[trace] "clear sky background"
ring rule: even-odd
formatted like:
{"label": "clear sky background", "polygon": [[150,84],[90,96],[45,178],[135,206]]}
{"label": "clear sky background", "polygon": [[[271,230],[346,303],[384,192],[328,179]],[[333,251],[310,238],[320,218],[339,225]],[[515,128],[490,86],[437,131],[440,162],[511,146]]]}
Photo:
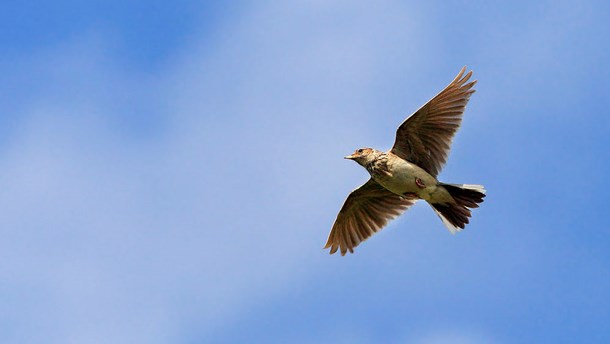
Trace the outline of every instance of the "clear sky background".
{"label": "clear sky background", "polygon": [[[610,4],[606,1],[261,1],[209,2],[174,1],[5,1],[0,12],[0,303],[0,343],[464,343],[610,343],[610,233],[608,200],[610,165]],[[369,178],[365,170],[342,157],[363,146],[390,149],[397,125],[450,81],[464,64],[473,70],[478,83],[441,179],[448,182],[485,184],[489,195],[464,232],[452,236],[426,203],[419,203],[348,256],[331,256],[321,248],[346,194]]]}

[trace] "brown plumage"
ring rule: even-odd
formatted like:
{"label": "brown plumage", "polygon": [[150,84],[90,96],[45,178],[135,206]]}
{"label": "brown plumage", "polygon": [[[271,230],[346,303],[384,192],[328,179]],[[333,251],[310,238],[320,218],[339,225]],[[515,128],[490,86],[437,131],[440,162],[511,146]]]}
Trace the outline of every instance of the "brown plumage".
{"label": "brown plumage", "polygon": [[470,208],[476,208],[486,195],[482,185],[454,184],[440,183],[436,178],[446,161],[452,140],[461,123],[463,113],[470,96],[475,92],[472,88],[477,81],[468,82],[473,72],[465,73],[465,66],[447,87],[404,121],[398,128],[394,145],[390,151],[384,153],[371,148],[358,149],[352,155],[345,157],[355,161],[367,169],[371,177],[366,183],[350,193],[339,213],[329,235],[325,248],[330,248],[331,255],[339,250],[343,256],[348,251],[353,253],[353,249],[373,234],[381,229],[391,220],[400,215],[419,199],[424,199],[430,204],[450,231],[454,233],[464,228],[471,214]]}
{"label": "brown plumage", "polygon": [[465,66],[450,84],[442,91],[404,121],[397,130],[395,142],[391,152],[404,159],[424,169],[433,176],[437,176],[446,161],[452,140],[461,123],[463,113],[470,97],[475,91],[472,87],[476,84],[476,80],[466,83],[472,75],[472,70],[465,75]]}
{"label": "brown plumage", "polygon": [[414,203],[413,199],[394,194],[383,187],[372,179],[369,179],[365,184],[350,193],[339,213],[329,237],[325,248],[331,247],[331,254],[335,253],[340,246],[342,255],[344,255],[348,250],[353,253],[353,248],[357,246],[362,242],[384,227],[387,222],[400,215],[410,206]]}

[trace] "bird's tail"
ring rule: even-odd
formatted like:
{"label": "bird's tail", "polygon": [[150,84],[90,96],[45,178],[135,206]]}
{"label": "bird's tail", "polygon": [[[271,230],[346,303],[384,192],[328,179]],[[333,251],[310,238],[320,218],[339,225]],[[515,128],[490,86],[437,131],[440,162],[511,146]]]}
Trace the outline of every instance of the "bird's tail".
{"label": "bird's tail", "polygon": [[464,228],[469,222],[469,217],[471,217],[471,212],[469,208],[476,208],[480,206],[477,204],[482,202],[486,191],[482,185],[460,184],[450,184],[440,183],[449,193],[455,201],[454,203],[431,203],[432,207],[452,234],[454,234]]}

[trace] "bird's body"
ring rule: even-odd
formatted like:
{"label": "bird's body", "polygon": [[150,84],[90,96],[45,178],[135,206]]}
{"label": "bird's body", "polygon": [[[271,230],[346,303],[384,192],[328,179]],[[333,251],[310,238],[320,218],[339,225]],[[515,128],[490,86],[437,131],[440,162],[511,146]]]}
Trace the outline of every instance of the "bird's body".
{"label": "bird's body", "polygon": [[[370,174],[372,179],[388,190],[398,195],[409,196],[415,196],[428,201],[433,194],[437,194],[437,180],[427,172],[418,166],[403,159],[390,152],[382,152],[376,151],[377,155],[373,161],[369,164],[372,167],[365,167]],[[415,182],[419,180],[421,184]]]}
{"label": "bird's body", "polygon": [[340,249],[343,256],[348,250],[353,253],[353,248],[382,228],[390,220],[398,216],[419,199],[427,201],[452,233],[462,230],[471,215],[470,208],[476,208],[486,195],[482,185],[456,184],[448,184],[439,182],[436,177],[447,157],[452,138],[461,123],[461,117],[469,98],[473,92],[475,81],[466,83],[473,72],[464,75],[464,67],[452,83],[401,124],[397,131],[395,143],[391,150],[384,152],[371,148],[358,149],[351,155],[345,157],[357,162],[369,172],[371,178],[363,185],[350,193],[337,217],[330,234],[325,248],[331,248],[331,254]]}

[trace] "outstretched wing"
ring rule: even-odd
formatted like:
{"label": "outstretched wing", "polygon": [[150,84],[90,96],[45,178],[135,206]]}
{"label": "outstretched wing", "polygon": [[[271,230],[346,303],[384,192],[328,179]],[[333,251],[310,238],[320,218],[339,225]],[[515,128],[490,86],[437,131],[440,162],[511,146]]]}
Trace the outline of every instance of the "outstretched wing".
{"label": "outstretched wing", "polygon": [[340,211],[330,233],[326,244],[324,248],[330,248],[330,254],[334,253],[340,248],[341,255],[345,255],[348,250],[353,254],[353,249],[372,235],[382,229],[388,222],[401,214],[410,206],[415,202],[415,199],[397,195],[385,189],[373,179],[369,179],[366,183],[361,186],[350,193]]}
{"label": "outstretched wing", "polygon": [[477,80],[466,83],[472,75],[472,70],[464,75],[466,68],[465,66],[450,84],[443,90],[402,123],[397,130],[395,142],[391,152],[406,160],[418,165],[432,175],[437,176],[446,161],[452,140],[462,121],[462,116],[469,98],[476,91],[472,88]]}

